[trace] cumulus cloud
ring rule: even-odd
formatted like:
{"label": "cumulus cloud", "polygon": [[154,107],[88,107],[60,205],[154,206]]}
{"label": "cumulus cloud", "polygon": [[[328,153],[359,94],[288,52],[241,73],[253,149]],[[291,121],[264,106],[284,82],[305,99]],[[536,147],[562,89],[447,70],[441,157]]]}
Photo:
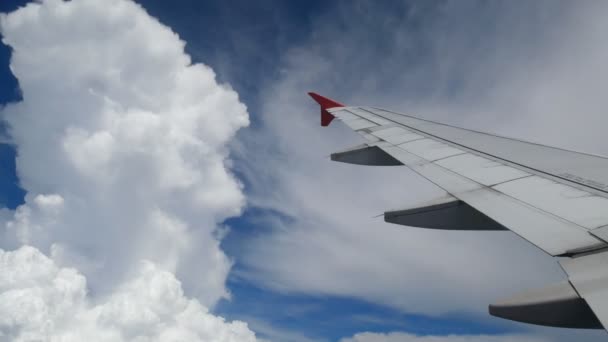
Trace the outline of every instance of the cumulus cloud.
{"label": "cumulus cloud", "polygon": [[[306,293],[352,296],[393,306],[405,311],[437,315],[463,310],[487,316],[487,304],[525,289],[539,287],[564,278],[555,261],[511,233],[479,233],[428,231],[390,225],[371,217],[389,209],[405,207],[439,196],[442,192],[404,168],[373,168],[332,163],[325,158],[329,153],[361,142],[357,135],[338,125],[322,130],[318,125],[318,107],[305,95],[308,90],[316,90],[345,103],[387,107],[454,124],[569,147],[581,147],[567,138],[577,135],[569,131],[556,139],[575,120],[586,133],[592,128],[581,123],[581,117],[602,121],[605,96],[567,96],[581,92],[576,83],[568,83],[572,70],[583,67],[593,89],[605,89],[604,69],[594,62],[606,51],[598,33],[608,31],[601,14],[603,5],[572,6],[567,3],[541,2],[514,6],[509,2],[449,2],[376,6],[374,2],[362,1],[353,6],[337,6],[315,20],[310,40],[284,54],[284,75],[267,89],[264,114],[265,126],[257,136],[267,136],[271,152],[264,159],[257,154],[249,173],[256,195],[251,202],[289,215],[289,220],[268,219],[273,232],[249,245],[249,277],[269,287]],[[585,139],[596,144],[604,133],[598,129]],[[574,46],[587,48],[574,53],[568,53]],[[555,106],[567,98],[568,107]],[[585,108],[576,112],[564,109]]]}
{"label": "cumulus cloud", "polygon": [[[18,80],[24,100],[6,106],[0,112],[18,154],[16,164],[21,185],[27,192],[24,204],[11,213],[2,211],[4,234],[0,242],[2,249],[12,250],[24,245],[32,246],[3,254],[7,269],[36,271],[31,275],[23,274],[16,281],[4,277],[3,292],[2,333],[28,340],[61,336],[81,341],[98,333],[105,339],[146,340],[253,340],[252,335],[242,323],[226,324],[208,314],[205,308],[228,296],[224,283],[232,263],[218,246],[225,229],[219,224],[226,218],[240,213],[245,201],[240,184],[230,172],[227,145],[238,129],[248,125],[248,111],[228,85],[217,84],[213,70],[203,64],[193,64],[184,50],[185,42],[131,0],[44,0],[0,16],[0,27],[4,43],[12,48],[11,70]],[[183,292],[197,299],[185,299]]]}
{"label": "cumulus cloud", "polygon": [[522,342],[539,342],[548,341],[550,340],[540,337],[534,337],[527,335],[517,335],[513,334],[505,335],[457,335],[435,336],[421,336],[410,334],[397,332],[384,334],[380,333],[371,333],[367,332],[357,334],[350,338],[341,339],[341,342],[483,342],[501,342],[505,341]]}
{"label": "cumulus cloud", "polygon": [[212,70],[203,64],[192,64],[179,37],[131,1],[114,0],[110,2],[90,0],[70,1],[50,0],[27,6],[2,17],[1,25],[4,42],[12,48],[11,69],[19,81],[24,101],[3,108],[2,117],[9,125],[9,132],[18,149],[17,169],[21,184],[27,191],[26,204],[18,208],[13,219],[7,225],[7,247],[15,247],[24,243],[31,244],[44,251],[60,250],[66,265],[84,266],[80,269],[97,286],[104,282],[111,284],[125,275],[141,258],[147,258],[178,274],[188,287],[199,285],[206,304],[212,304],[225,294],[223,281],[230,265],[213,235],[219,221],[240,212],[244,199],[239,184],[225,166],[227,151],[225,145],[239,128],[248,125],[247,109],[228,86],[217,84]]}
{"label": "cumulus cloud", "polygon": [[97,300],[88,297],[85,277],[73,268],[63,268],[31,246],[25,246],[11,252],[0,250],[0,267],[2,271],[0,278],[0,340],[5,341],[165,341],[207,341],[230,342],[255,341],[255,337],[245,323],[237,321],[228,323],[221,318],[212,315],[196,300],[185,297],[179,281],[170,273],[161,269],[149,261],[141,261],[133,278],[123,284],[107,297]]}

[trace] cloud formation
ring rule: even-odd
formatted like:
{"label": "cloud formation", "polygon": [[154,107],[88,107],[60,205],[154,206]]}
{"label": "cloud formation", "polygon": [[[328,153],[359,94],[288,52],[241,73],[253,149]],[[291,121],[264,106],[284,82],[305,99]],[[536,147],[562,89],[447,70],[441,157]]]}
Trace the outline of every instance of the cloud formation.
{"label": "cloud formation", "polygon": [[[5,267],[16,270],[32,268],[34,275],[22,275],[19,281],[4,279],[1,295],[5,297],[1,331],[12,336],[63,336],[74,329],[70,338],[79,341],[98,333],[113,341],[116,335],[129,341],[148,330],[142,341],[155,334],[161,340],[216,340],[229,341],[254,339],[243,323],[228,324],[208,314],[205,308],[228,296],[225,280],[232,263],[218,246],[225,229],[219,225],[226,218],[240,213],[245,201],[239,182],[230,172],[227,145],[238,129],[248,125],[248,111],[228,85],[217,84],[213,70],[203,64],[193,64],[184,50],[185,42],[130,0],[44,0],[0,16],[0,27],[4,43],[12,47],[11,70],[18,80],[24,101],[7,105],[1,112],[18,153],[16,164],[21,185],[27,192],[24,204],[11,213],[3,211],[2,249],[16,252],[4,252]],[[23,311],[16,316],[9,311],[23,304]],[[197,299],[186,299],[182,293],[182,285],[186,294]],[[76,315],[84,319],[80,328]],[[29,299],[19,297],[22,290]]]}
{"label": "cloud formation", "polygon": [[249,124],[246,109],[232,90],[216,83],[213,71],[204,65],[191,63],[178,36],[152,18],[139,6],[129,1],[114,0],[110,3],[91,0],[68,2],[52,0],[31,5],[2,17],[1,25],[5,43],[13,49],[11,67],[22,89],[24,101],[6,107],[2,113],[18,151],[17,168],[21,184],[28,192],[25,205],[17,209],[15,217],[7,226],[13,246],[26,243],[51,253],[51,245],[69,263],[95,263],[81,270],[89,277],[110,270],[118,277],[144,257],[163,265],[167,270],[178,271],[189,262],[196,262],[198,269],[197,282],[203,283],[208,298],[205,302],[211,304],[224,295],[223,283],[229,264],[212,235],[220,220],[239,213],[244,201],[239,185],[223,164],[228,155],[225,146],[237,129]]}
{"label": "cloud formation", "polygon": [[88,297],[85,277],[74,269],[58,267],[55,262],[32,247],[26,246],[10,252],[0,250],[0,267],[2,271],[0,278],[0,340],[5,341],[157,341],[205,341],[234,342],[255,341],[255,337],[244,322],[227,323],[223,319],[212,315],[197,301],[185,297],[179,281],[171,274],[146,261],[141,262],[133,278],[123,284],[107,297],[98,302]]}

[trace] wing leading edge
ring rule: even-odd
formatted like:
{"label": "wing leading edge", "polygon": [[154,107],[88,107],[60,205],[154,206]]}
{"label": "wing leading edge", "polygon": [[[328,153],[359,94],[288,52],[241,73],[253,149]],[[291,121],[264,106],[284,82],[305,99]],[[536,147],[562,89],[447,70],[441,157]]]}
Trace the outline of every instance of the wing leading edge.
{"label": "wing leading edge", "polygon": [[332,155],[332,160],[365,165],[404,165],[444,190],[446,194],[432,202],[386,212],[384,221],[425,228],[460,230],[510,230],[552,256],[564,257],[559,263],[569,276],[569,282],[554,285],[489,306],[490,313],[496,316],[534,324],[579,328],[597,328],[608,327],[608,272],[601,269],[602,260],[608,261],[608,158],[561,149],[447,125],[377,108],[346,106],[315,93],[308,93],[321,107],[322,126],[327,126],[335,117],[366,139],[367,143]]}

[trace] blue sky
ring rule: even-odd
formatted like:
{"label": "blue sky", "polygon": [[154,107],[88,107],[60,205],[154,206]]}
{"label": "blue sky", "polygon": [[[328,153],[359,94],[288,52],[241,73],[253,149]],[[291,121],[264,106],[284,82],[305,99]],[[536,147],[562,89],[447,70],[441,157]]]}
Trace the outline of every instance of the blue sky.
{"label": "blue sky", "polygon": [[[24,194],[23,190],[19,188],[18,181],[15,170],[15,150],[9,145],[3,143],[0,147],[1,173],[0,187],[1,191],[0,199],[3,205],[8,207],[13,208],[22,203]],[[11,101],[16,101],[20,99],[20,95],[16,80],[10,71],[9,67],[10,49],[2,43],[0,53],[0,61],[1,65],[0,74],[0,83],[3,90],[0,94],[0,102],[4,104]],[[19,4],[19,2],[3,2],[0,11],[9,11],[15,9]],[[5,131],[5,127],[1,125],[3,133]]]}
{"label": "blue sky", "polygon": [[[496,68],[496,62],[536,59],[542,52],[540,46],[560,37],[552,28],[553,18],[562,15],[568,6],[543,7],[546,3],[511,9],[508,1],[491,4],[472,1],[462,5],[441,1],[390,1],[379,4],[367,1],[209,1],[184,0],[173,2],[154,0],[136,0],[154,17],[177,33],[187,43],[186,51],[194,61],[208,65],[215,71],[220,82],[230,84],[248,108],[252,124],[247,130],[263,133],[271,100],[294,74],[305,75],[308,60],[313,80],[303,81],[301,96],[305,97],[305,87],[314,87],[338,99],[364,101],[368,104],[390,107],[433,108],[423,102],[431,100],[460,107],[460,111],[472,108],[470,98],[493,96],[490,91],[505,72]],[[494,335],[534,333],[552,337],[558,334],[553,330],[533,329],[526,325],[500,320],[474,310],[423,314],[416,308],[406,310],[359,295],[339,295],[334,292],[294,290],[271,286],[250,276],[257,268],[246,259],[251,257],[251,245],[272,234],[276,228],[269,221],[280,221],[286,226],[299,219],[296,215],[253,203],[241,215],[223,222],[231,230],[220,245],[234,263],[226,284],[233,298],[220,301],[213,312],[232,320],[244,320],[262,337],[297,340],[334,341],[363,332],[388,333],[398,331],[419,335]],[[15,169],[15,148],[3,143],[0,147],[0,204],[12,209],[23,203],[24,191],[19,187]],[[272,182],[257,182],[243,166],[253,162],[241,154],[234,153],[234,171],[244,185],[245,195],[257,198],[273,195]],[[16,80],[8,69],[10,49],[2,44],[0,54],[0,103],[20,101]],[[471,115],[447,117],[448,121],[483,125],[493,120],[509,121],[503,126],[506,133],[526,134],[517,124],[519,118],[481,118]],[[8,1],[0,2],[0,12],[9,12],[28,1]],[[245,130],[239,133],[239,142],[252,142],[250,134]],[[317,120],[315,106],[309,103],[311,121]],[[317,69],[332,65],[323,79]],[[260,139],[260,146],[267,147],[269,135]],[[437,40],[454,42],[455,46],[437,44]],[[250,155],[254,153],[251,145],[244,149]],[[451,54],[448,59],[440,58],[448,50]],[[520,22],[511,30],[514,17]],[[510,32],[503,43],[505,28]]]}

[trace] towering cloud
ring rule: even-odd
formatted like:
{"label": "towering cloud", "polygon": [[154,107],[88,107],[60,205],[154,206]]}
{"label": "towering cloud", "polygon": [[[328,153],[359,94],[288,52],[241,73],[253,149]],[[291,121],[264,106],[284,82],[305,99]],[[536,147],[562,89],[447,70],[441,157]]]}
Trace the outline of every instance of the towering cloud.
{"label": "towering cloud", "polygon": [[[32,270],[13,279],[7,276],[0,285],[2,304],[0,332],[8,336],[62,336],[69,331],[73,340],[81,340],[103,327],[103,335],[114,341],[114,335],[130,340],[142,333],[164,336],[162,340],[200,340],[217,330],[216,341],[253,340],[253,335],[242,323],[226,324],[204,311],[228,294],[224,284],[231,263],[218,245],[223,228],[217,225],[227,217],[239,214],[245,200],[240,185],[227,168],[227,144],[238,129],[248,125],[248,112],[233,90],[216,82],[214,72],[206,65],[192,64],[179,37],[130,0],[46,0],[0,16],[0,27],[5,43],[12,48],[11,69],[19,81],[24,100],[1,109],[2,119],[8,123],[11,138],[18,151],[17,169],[21,184],[27,192],[26,201],[5,221],[1,248],[16,252],[3,252],[2,273]],[[185,293],[198,299],[186,299],[182,292],[182,284]],[[75,316],[83,316],[80,326]]]}

